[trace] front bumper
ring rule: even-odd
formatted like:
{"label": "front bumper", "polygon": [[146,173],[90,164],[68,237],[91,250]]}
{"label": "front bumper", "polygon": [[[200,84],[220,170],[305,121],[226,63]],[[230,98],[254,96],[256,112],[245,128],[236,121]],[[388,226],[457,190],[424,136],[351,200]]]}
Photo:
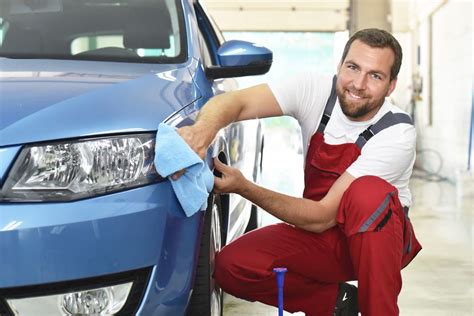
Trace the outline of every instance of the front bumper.
{"label": "front bumper", "polygon": [[19,288],[41,287],[50,284],[60,283],[67,287],[68,282],[74,284],[77,280],[108,276],[141,269],[149,269],[150,273],[144,292],[143,300],[139,305],[139,313],[146,315],[175,315],[184,314],[191,290],[199,245],[200,231],[203,217],[201,212],[189,218],[185,216],[174,195],[168,180],[160,183],[91,199],[65,203],[0,204],[0,297],[4,299],[17,293]]}

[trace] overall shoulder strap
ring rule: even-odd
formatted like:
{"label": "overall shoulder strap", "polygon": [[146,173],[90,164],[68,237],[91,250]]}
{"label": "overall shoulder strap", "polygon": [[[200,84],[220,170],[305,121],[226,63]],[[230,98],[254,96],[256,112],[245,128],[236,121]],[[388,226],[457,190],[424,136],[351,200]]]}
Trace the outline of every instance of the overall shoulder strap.
{"label": "overall shoulder strap", "polygon": [[336,98],[337,100],[336,89],[336,85],[337,77],[338,76],[334,75],[332,83],[331,93],[327,101],[321,121],[317,130],[319,132],[324,132],[326,126],[329,120],[335,104]]}
{"label": "overall shoulder strap", "polygon": [[366,144],[368,140],[381,131],[391,126],[403,123],[413,125],[412,120],[410,116],[404,113],[394,113],[389,111],[380,119],[374,124],[370,126],[361,133],[356,141],[356,145],[361,149]]}

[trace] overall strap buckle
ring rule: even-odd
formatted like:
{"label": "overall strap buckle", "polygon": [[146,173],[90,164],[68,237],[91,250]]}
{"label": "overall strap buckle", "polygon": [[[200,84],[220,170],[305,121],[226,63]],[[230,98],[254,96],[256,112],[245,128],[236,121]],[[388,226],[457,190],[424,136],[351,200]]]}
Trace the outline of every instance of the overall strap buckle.
{"label": "overall strap buckle", "polygon": [[367,141],[372,137],[375,135],[373,131],[371,129],[372,125],[370,126],[359,135],[361,136]]}

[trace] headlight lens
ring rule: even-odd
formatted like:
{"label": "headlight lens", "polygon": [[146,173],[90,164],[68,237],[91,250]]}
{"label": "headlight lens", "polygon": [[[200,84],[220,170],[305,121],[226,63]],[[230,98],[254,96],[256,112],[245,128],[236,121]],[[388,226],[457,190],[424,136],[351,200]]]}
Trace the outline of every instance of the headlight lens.
{"label": "headlight lens", "polygon": [[154,158],[155,138],[154,134],[140,134],[138,135],[131,135],[65,142],[60,142],[27,147],[22,150],[11,171],[2,191],[2,199],[10,201],[66,201],[89,197],[134,187],[161,180],[154,167]]}
{"label": "headlight lens", "polygon": [[96,315],[113,315],[120,311],[126,302],[132,286],[132,282],[128,283],[76,292],[45,296],[16,299],[7,299],[7,302],[16,315]]}

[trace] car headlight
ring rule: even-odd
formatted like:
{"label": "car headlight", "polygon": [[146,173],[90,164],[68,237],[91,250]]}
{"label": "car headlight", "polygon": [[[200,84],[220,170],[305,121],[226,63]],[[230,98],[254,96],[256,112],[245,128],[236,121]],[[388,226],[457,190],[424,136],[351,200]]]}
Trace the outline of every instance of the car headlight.
{"label": "car headlight", "polygon": [[44,144],[27,146],[23,148],[11,170],[1,192],[1,200],[22,202],[41,201],[67,201],[90,197],[125,189],[133,188],[161,180],[154,166],[155,134],[137,134],[133,135],[106,137],[73,141],[66,141]]}
{"label": "car headlight", "polygon": [[16,299],[7,299],[7,303],[13,311],[15,315],[100,315],[113,315],[120,311],[124,305],[130,292],[132,286],[132,282],[129,283],[69,293],[45,296]]}

